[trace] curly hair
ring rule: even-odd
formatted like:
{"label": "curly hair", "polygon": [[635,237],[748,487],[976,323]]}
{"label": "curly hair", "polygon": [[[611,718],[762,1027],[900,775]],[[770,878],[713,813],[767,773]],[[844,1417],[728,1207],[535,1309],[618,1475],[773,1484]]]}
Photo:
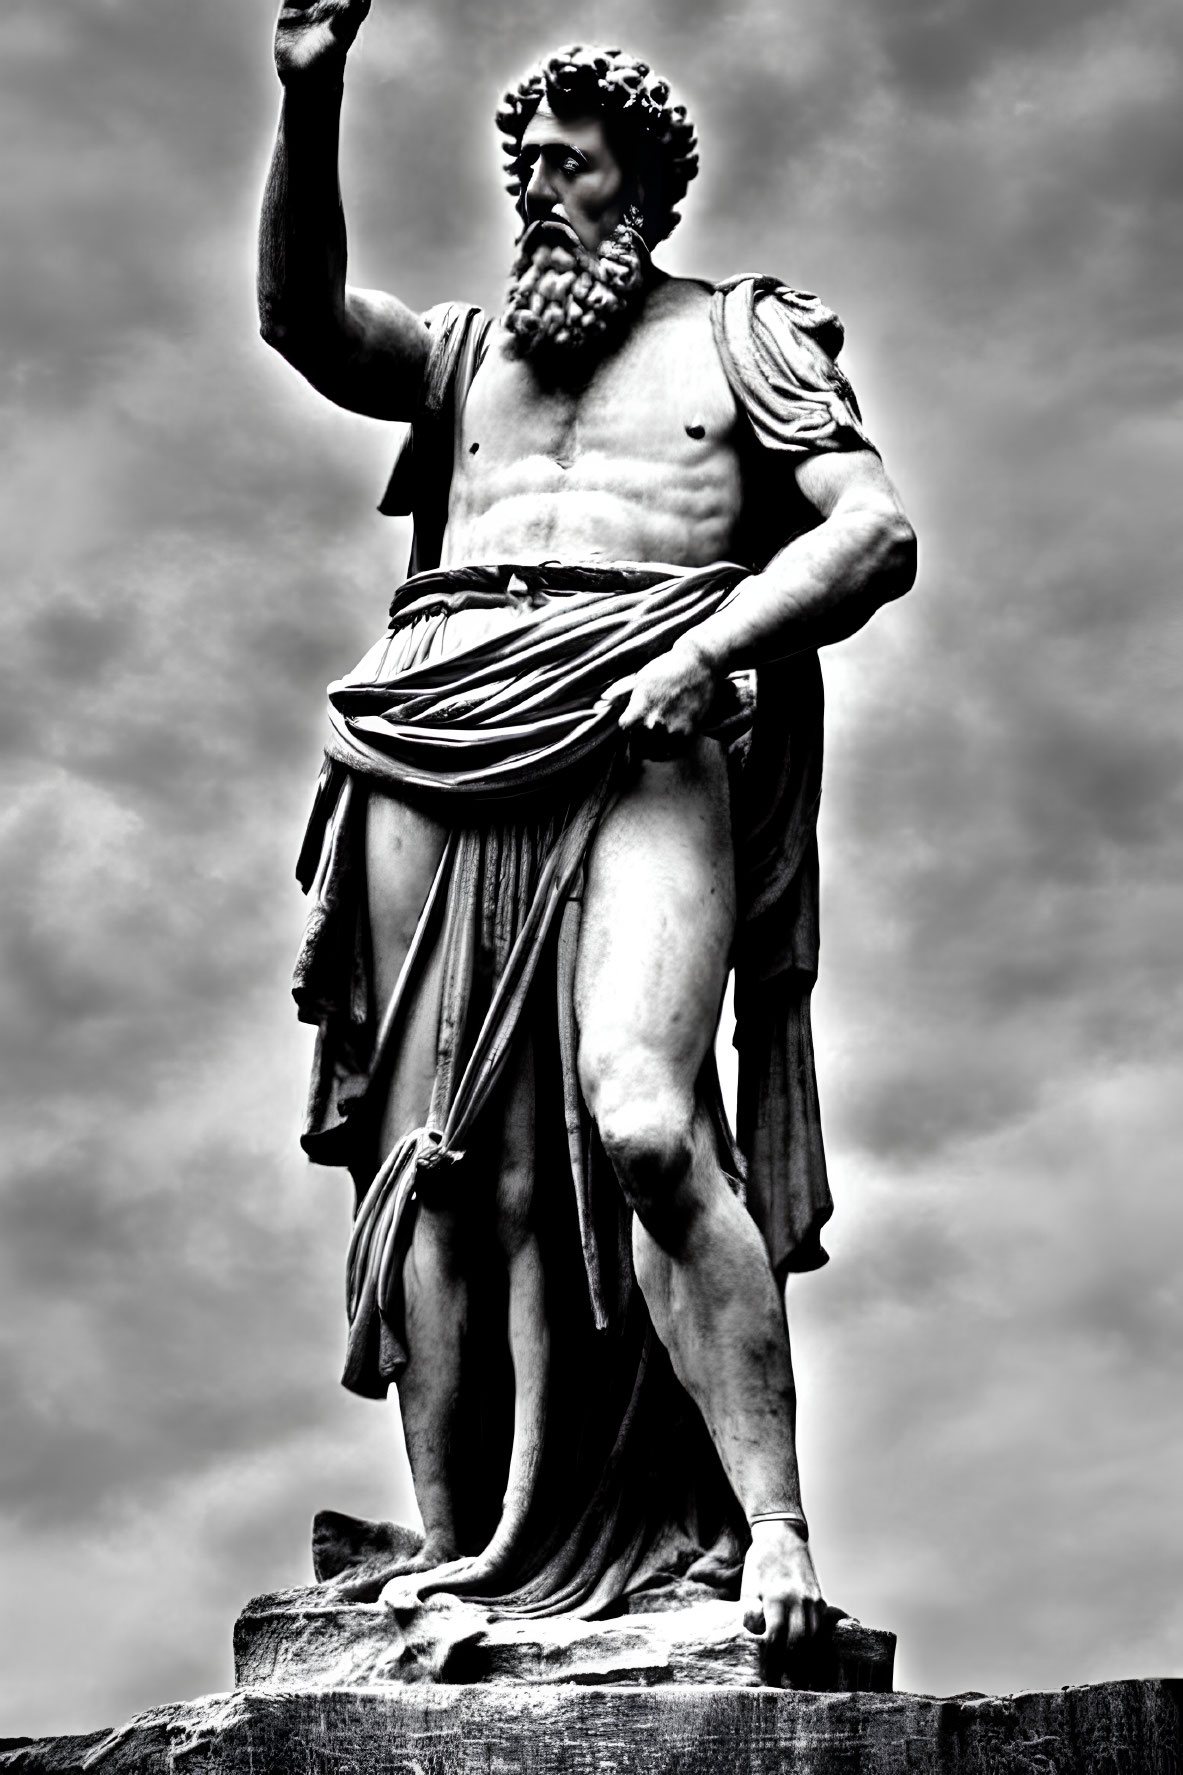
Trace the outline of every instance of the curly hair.
{"label": "curly hair", "polygon": [[642,235],[650,248],[670,234],[680,218],[675,208],[698,171],[695,131],[683,105],[669,105],[669,84],[653,75],[649,65],[616,48],[573,45],[545,57],[506,93],[495,120],[503,139],[508,188],[524,221],[524,196],[530,173],[521,153],[524,130],[544,101],[559,119],[592,114],[600,117],[615,151],[644,187]]}

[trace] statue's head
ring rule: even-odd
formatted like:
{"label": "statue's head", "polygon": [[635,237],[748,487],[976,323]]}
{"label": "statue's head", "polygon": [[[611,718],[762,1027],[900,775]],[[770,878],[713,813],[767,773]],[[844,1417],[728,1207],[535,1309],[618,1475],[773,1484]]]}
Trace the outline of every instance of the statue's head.
{"label": "statue's head", "polygon": [[619,336],[643,289],[649,265],[648,251],[671,232],[678,219],[676,208],[697,170],[694,131],[683,106],[670,106],[668,85],[619,49],[574,46],[549,56],[506,95],[496,120],[504,138],[508,180],[523,227],[505,320],[517,352],[558,363],[589,360]]}
{"label": "statue's head", "polygon": [[651,250],[673,230],[679,219],[676,209],[698,169],[695,132],[684,105],[669,105],[669,87],[644,63],[615,48],[575,45],[552,53],[528,72],[516,87],[507,92],[496,118],[507,163],[507,182],[524,223],[528,220],[527,202],[530,179],[538,158],[538,116],[562,123],[597,121],[628,188],[628,199],[641,213],[638,231]]}

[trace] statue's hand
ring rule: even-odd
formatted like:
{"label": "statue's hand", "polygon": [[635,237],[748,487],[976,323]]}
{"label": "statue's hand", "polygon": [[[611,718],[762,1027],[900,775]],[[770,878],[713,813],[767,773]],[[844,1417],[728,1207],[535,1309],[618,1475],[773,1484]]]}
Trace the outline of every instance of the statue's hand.
{"label": "statue's hand", "polygon": [[787,1522],[756,1522],[752,1528],[752,1543],[745,1561],[741,1590],[745,1628],[761,1638],[760,1659],[764,1681],[771,1686],[783,1686],[787,1667],[794,1653],[815,1638],[827,1612],[807,1545]]}
{"label": "statue's hand", "polygon": [[280,9],[275,38],[275,60],[280,79],[285,84],[312,74],[322,74],[342,69],[346,56],[369,9],[370,0],[287,0]]}
{"label": "statue's hand", "polygon": [[720,678],[716,666],[689,633],[680,638],[669,651],[646,664],[632,677],[612,686],[607,693],[608,700],[627,700],[619,718],[621,730],[633,732],[643,742],[645,750],[657,756],[682,750],[701,728],[712,706]]}

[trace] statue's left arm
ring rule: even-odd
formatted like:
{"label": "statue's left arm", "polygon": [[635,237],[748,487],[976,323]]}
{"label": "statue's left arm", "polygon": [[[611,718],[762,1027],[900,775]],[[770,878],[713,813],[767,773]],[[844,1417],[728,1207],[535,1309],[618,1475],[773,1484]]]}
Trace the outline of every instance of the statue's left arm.
{"label": "statue's left arm", "polygon": [[913,584],[916,566],[916,538],[893,486],[874,451],[816,453],[797,461],[795,475],[799,489],[822,516],[822,522],[778,552],[763,570],[741,583],[729,604],[691,634],[717,673],[752,667],[768,659],[845,639],[863,626],[881,605],[904,594]]}
{"label": "statue's left arm", "polygon": [[721,675],[843,639],[859,630],[882,604],[907,592],[916,574],[916,536],[877,455],[870,449],[820,452],[797,458],[791,467],[799,489],[820,514],[821,522],[779,551],[762,570],[742,581],[727,604],[638,674],[620,724],[625,727],[644,727],[672,737],[692,733],[704,719]]}

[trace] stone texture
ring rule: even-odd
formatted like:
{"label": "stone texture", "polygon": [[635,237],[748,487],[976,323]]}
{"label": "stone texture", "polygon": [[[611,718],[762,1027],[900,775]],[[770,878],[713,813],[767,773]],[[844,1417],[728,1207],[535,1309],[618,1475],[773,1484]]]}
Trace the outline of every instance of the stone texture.
{"label": "stone texture", "polygon": [[362,1579],[390,1564],[392,1558],[414,1556],[422,1546],[422,1533],[408,1526],[386,1521],[373,1521],[330,1510],[321,1510],[314,1516],[312,1534],[312,1560],[315,1578],[321,1583],[347,1571],[352,1579]]}
{"label": "stone texture", "polygon": [[35,1771],[37,1775],[72,1775],[85,1766],[87,1757],[110,1739],[112,1734],[106,1730],[88,1734],[35,1740],[31,1738],[0,1738],[0,1771]]}
{"label": "stone texture", "polygon": [[1005,1698],[821,1693],[711,1687],[443,1686],[425,1684],[331,1691],[244,1690],[149,1712],[105,1737],[46,1740],[0,1749],[1,1775],[311,1775],[604,1775],[926,1775],[1177,1775],[1180,1744],[1179,1685],[1161,1681],[1128,1681]]}
{"label": "stone texture", "polygon": [[[384,1682],[472,1683],[497,1679],[526,1684],[710,1684],[751,1688],[760,1684],[757,1640],[743,1628],[738,1603],[713,1600],[651,1613],[632,1613],[602,1622],[565,1616],[539,1619],[497,1618],[485,1606],[442,1595],[407,1611],[340,1601],[329,1588],[318,1586],[252,1599],[234,1625],[235,1679],[239,1687],[340,1688]],[[790,1671],[795,1688],[839,1690],[891,1690],[895,1637],[844,1617],[833,1620],[817,1650]]]}

